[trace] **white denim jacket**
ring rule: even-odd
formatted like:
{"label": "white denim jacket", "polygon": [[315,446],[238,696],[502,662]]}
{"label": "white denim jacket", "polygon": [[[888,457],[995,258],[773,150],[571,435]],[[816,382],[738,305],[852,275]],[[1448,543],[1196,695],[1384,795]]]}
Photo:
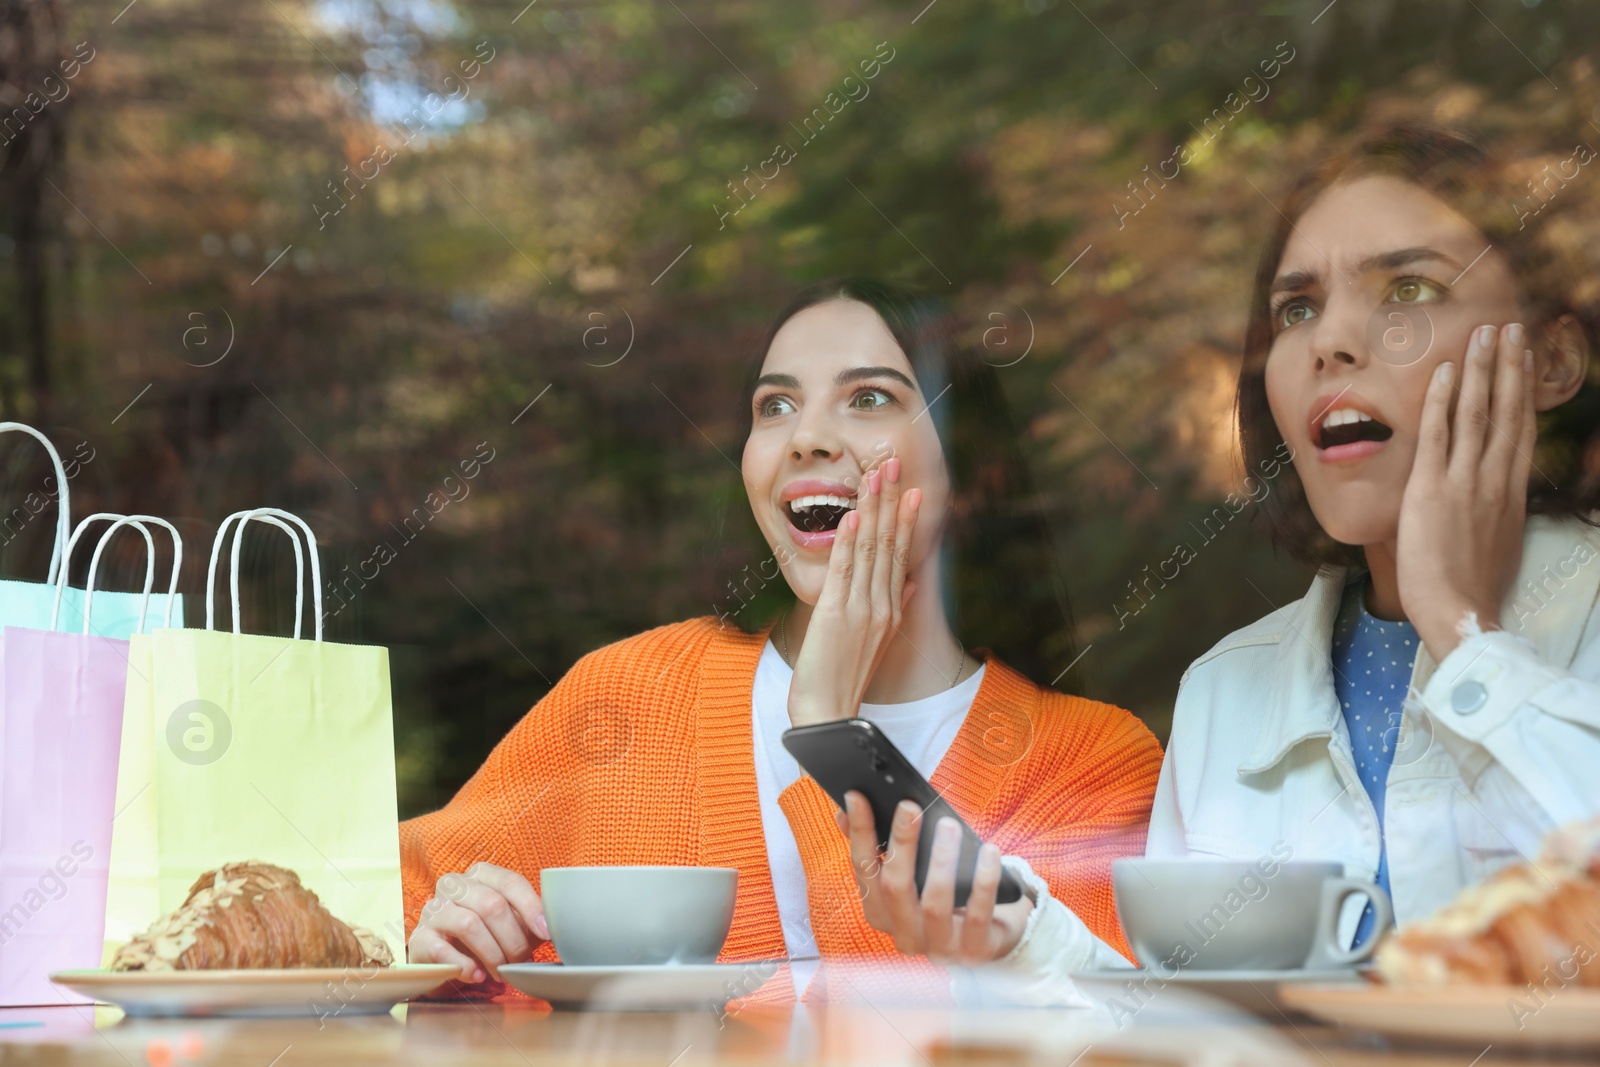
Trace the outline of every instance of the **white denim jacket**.
{"label": "white denim jacket", "polygon": [[[1577,521],[1529,518],[1520,568],[1501,613],[1502,631],[1477,632],[1475,626],[1439,665],[1420,647],[1388,782],[1383,826],[1396,921],[1403,923],[1429,915],[1465,887],[1507,864],[1535,853],[1547,830],[1600,813],[1600,530]],[[1154,802],[1146,854],[1155,857],[1205,856],[1253,861],[1287,843],[1295,859],[1340,861],[1352,877],[1375,878],[1381,843],[1377,814],[1356,772],[1332,677],[1332,632],[1348,573],[1325,567],[1304,597],[1227,636],[1190,666],[1179,685],[1173,727]],[[1041,993],[1063,986],[1070,971],[1118,962],[1062,904],[1044,899],[1021,945],[1001,964]],[[1364,902],[1352,897],[1341,917],[1340,934],[1350,944]]]}
{"label": "white denim jacket", "polygon": [[[1576,520],[1529,519],[1520,569],[1502,608],[1500,631],[1479,632],[1466,622],[1464,639],[1439,665],[1420,647],[1388,782],[1381,840],[1386,840],[1395,917],[1400,924],[1429,915],[1467,886],[1512,861],[1534,854],[1547,830],[1600,812],[1600,529]],[[1284,841],[1298,858],[1341,861],[1352,877],[1373,878],[1379,861],[1380,831],[1374,807],[1357,777],[1347,730],[1336,697],[1330,656],[1334,623],[1346,579],[1345,571],[1329,567],[1317,575],[1307,596],[1228,636],[1190,666],[1180,685],[1172,732],[1155,799],[1147,848],[1148,856],[1201,855],[1253,860]],[[1349,943],[1363,902],[1351,899],[1340,928]]]}

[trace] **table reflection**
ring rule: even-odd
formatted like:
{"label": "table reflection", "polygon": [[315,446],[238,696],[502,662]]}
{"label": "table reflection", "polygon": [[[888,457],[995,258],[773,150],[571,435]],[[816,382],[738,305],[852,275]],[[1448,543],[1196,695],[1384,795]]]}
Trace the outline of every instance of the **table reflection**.
{"label": "table reflection", "polygon": [[534,1002],[505,1004],[454,1002],[416,1003],[383,1015],[262,1019],[156,1019],[124,1017],[116,1008],[63,1007],[0,1009],[0,1062],[165,1067],[212,1063],[258,1067],[337,1064],[596,1065],[679,1067],[696,1064],[808,1064],[937,1067],[981,1065],[1208,1067],[1372,1067],[1376,1065],[1459,1067],[1477,1064],[1573,1062],[1534,1054],[1408,1046],[1283,1015],[1269,1002],[1256,1011],[1187,990],[1167,989],[1130,1018],[1100,1003],[1078,1008],[940,1007],[909,1005],[889,991],[877,1000],[871,976],[855,975],[851,1001],[814,1004],[746,1004],[729,1011],[643,1012],[553,1011]]}

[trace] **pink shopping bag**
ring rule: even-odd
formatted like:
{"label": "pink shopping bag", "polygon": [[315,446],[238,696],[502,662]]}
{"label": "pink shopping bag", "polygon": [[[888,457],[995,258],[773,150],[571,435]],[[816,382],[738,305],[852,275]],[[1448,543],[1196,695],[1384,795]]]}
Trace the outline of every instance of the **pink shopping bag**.
{"label": "pink shopping bag", "polygon": [[[48,981],[53,970],[98,967],[101,958],[122,712],[128,667],[128,641],[91,635],[87,618],[81,634],[6,626],[0,634],[0,1006],[58,1004],[80,999]],[[86,611],[92,612],[95,573],[108,537],[124,524],[140,530],[150,550],[144,592],[148,596],[154,574],[153,544],[145,520],[171,526],[157,519],[102,516],[116,519],[96,546],[89,573]],[[80,527],[68,544],[58,580],[59,593]]]}

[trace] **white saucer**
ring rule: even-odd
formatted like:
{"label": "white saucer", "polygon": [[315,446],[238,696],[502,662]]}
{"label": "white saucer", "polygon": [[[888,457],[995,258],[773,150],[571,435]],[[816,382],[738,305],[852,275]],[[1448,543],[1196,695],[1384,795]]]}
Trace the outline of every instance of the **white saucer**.
{"label": "white saucer", "polygon": [[459,972],[450,964],[400,964],[382,968],[308,968],[272,970],[113,971],[94,969],[61,971],[49,975],[52,981],[98,1002],[118,1005],[128,1016],[335,1016],[386,1013],[400,1001],[428,992]]}
{"label": "white saucer", "polygon": [[563,1009],[646,1011],[719,1010],[730,1000],[750,995],[777,974],[782,961],[769,960],[744,963],[640,966],[569,966],[561,964],[510,964],[499,967],[502,978],[516,989]]}
{"label": "white saucer", "polygon": [[1181,1001],[1186,994],[1208,996],[1250,1013],[1269,1019],[1279,1019],[1287,1006],[1279,993],[1280,987],[1312,984],[1344,986],[1364,984],[1362,972],[1355,970],[1254,970],[1208,971],[1176,969],[1168,978],[1153,970],[1127,968],[1105,968],[1078,972],[1071,975],[1083,993],[1114,1013],[1140,1009],[1147,1003],[1160,1001],[1162,990],[1178,991],[1174,1001]]}
{"label": "white saucer", "polygon": [[1120,983],[1131,980],[1203,987],[1217,985],[1278,984],[1288,982],[1345,983],[1362,981],[1362,972],[1354,969],[1332,970],[1237,970],[1213,971],[1174,969],[1172,976],[1163,976],[1158,972],[1140,968],[1102,968],[1075,972],[1071,976],[1076,980],[1102,983],[1109,982]]}

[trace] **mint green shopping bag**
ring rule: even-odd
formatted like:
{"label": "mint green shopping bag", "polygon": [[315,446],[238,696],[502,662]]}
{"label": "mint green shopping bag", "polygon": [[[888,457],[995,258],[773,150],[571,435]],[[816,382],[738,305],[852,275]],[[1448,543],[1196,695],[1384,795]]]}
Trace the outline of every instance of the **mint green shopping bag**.
{"label": "mint green shopping bag", "polygon": [[[106,954],[180,904],[199,874],[231,861],[260,860],[292,869],[336,917],[384,937],[398,960],[404,952],[392,709],[386,648],[323,642],[321,580],[315,539],[308,525],[288,512],[266,508],[234,513],[219,528],[209,567],[206,629],[160,631],[131,638],[107,910]],[[298,589],[293,639],[240,633],[238,562],[243,529],[252,519],[280,528],[294,540]],[[229,572],[234,630],[215,631],[213,590],[219,555],[236,519]],[[309,548],[315,639],[301,640],[305,570],[297,526]]]}
{"label": "mint green shopping bag", "polygon": [[[54,487],[46,480],[28,491],[0,515],[0,544],[8,543],[32,523],[41,522],[52,500],[56,505],[55,536],[50,567],[43,583],[0,578],[0,628],[7,625],[40,630],[53,629],[52,618],[59,613],[62,629],[77,630],[85,619],[85,590],[65,587],[57,608],[57,580],[62,569],[68,566],[67,544],[81,533],[83,524],[74,530],[70,519],[69,476],[58,451],[43,433],[20,422],[0,422],[0,434],[16,431],[31,436],[44,445],[54,470]],[[96,592],[91,633],[95,636],[126,639],[137,629],[145,606],[140,594],[109,591]],[[184,622],[183,606],[175,591],[150,597],[149,608],[157,617],[170,614],[180,628]],[[102,514],[83,521],[118,517]]]}

